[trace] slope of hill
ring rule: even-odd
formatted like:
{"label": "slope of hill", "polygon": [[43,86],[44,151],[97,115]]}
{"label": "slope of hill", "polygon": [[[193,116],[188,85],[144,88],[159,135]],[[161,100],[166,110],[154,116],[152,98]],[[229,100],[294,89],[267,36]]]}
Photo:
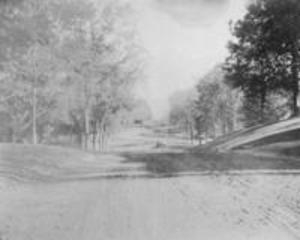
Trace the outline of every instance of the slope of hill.
{"label": "slope of hill", "polygon": [[268,125],[254,127],[242,131],[236,132],[230,135],[222,137],[211,143],[206,146],[211,149],[215,149],[219,151],[238,150],[249,151],[272,154],[277,154],[287,156],[300,156],[300,151],[299,149],[300,145],[300,118],[295,118]]}
{"label": "slope of hill", "polygon": [[93,176],[100,176],[109,174],[110,169],[114,169],[115,173],[118,170],[123,171],[119,167],[119,162],[123,160],[121,157],[109,154],[93,154],[75,149],[53,146],[38,145],[6,144],[0,144],[0,176],[22,181],[46,181],[69,180],[79,178],[87,178]]}

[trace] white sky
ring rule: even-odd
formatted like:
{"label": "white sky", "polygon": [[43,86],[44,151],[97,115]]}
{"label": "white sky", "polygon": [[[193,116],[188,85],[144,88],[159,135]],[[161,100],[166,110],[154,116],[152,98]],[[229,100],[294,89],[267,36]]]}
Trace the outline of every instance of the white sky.
{"label": "white sky", "polygon": [[154,117],[159,118],[168,113],[168,99],[172,93],[179,90],[188,88],[194,85],[200,77],[210,70],[218,63],[222,62],[228,54],[226,46],[230,38],[229,25],[229,21],[238,19],[244,14],[245,10],[246,0],[135,0],[138,14],[138,27],[141,37],[142,44],[147,51],[149,56],[147,64],[146,76],[146,80],[139,88],[139,94],[145,97],[148,101],[153,111]]}

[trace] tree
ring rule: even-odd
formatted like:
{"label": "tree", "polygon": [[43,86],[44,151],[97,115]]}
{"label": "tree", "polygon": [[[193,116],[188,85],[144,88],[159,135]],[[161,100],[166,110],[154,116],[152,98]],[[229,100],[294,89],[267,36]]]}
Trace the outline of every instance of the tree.
{"label": "tree", "polygon": [[179,91],[173,94],[169,99],[171,108],[170,111],[169,116],[169,120],[171,124],[176,126],[182,131],[186,133],[192,142],[194,141],[195,135],[195,121],[194,117],[195,103],[197,96],[195,89],[187,89],[189,90]]}
{"label": "tree", "polygon": [[[47,6],[39,1],[27,1],[17,6],[15,11],[10,11],[9,18],[6,18],[6,34],[14,36],[13,42],[6,42],[5,47],[10,50],[6,52],[3,57],[6,60],[2,62],[2,66],[8,76],[4,85],[6,85],[5,96],[7,98],[6,105],[7,112],[12,120],[13,125],[12,129],[19,129],[19,134],[30,126],[32,130],[32,144],[38,144],[38,133],[37,129],[39,124],[38,120],[44,115],[48,113],[53,103],[53,88],[49,89],[49,78],[53,76],[54,72],[54,60],[52,55],[54,36],[52,29],[52,24]],[[16,123],[24,125],[21,127],[16,127]],[[12,8],[15,8],[13,4]],[[11,13],[16,12],[16,14]]]}
{"label": "tree", "polygon": [[[291,109],[292,115],[296,116],[299,112],[298,106],[299,84],[299,67],[300,27],[300,2],[296,0],[280,1],[279,0],[273,1],[268,0],[260,4],[260,8],[263,8],[262,13],[268,21],[263,27],[264,32],[266,33],[267,51],[280,55],[278,56],[285,59],[286,66],[288,70],[288,77],[291,79],[284,78],[280,86],[287,85],[288,89],[292,94]],[[279,57],[278,61],[282,61]]]}
{"label": "tree", "polygon": [[196,125],[196,129],[198,133],[199,138],[214,138],[220,135],[228,133],[234,130],[237,126],[237,117],[236,115],[237,105],[239,101],[237,92],[233,91],[228,87],[224,83],[224,73],[221,66],[216,66],[215,68],[200,80],[197,86],[197,90],[198,96],[195,105],[194,116]]}
{"label": "tree", "polygon": [[30,137],[32,143],[49,142],[59,134],[71,136],[71,142],[74,134],[78,142],[86,149],[96,145],[104,145],[102,140],[112,133],[117,124],[123,124],[125,115],[129,113],[133,102],[133,95],[132,90],[135,83],[139,79],[142,68],[142,62],[140,57],[141,49],[137,43],[134,26],[130,20],[130,4],[122,1],[104,2],[76,0],[59,1],[61,0],[46,1],[38,0],[20,1],[1,3],[0,16],[1,21],[0,63],[1,70],[0,79],[0,120],[10,119],[10,123],[5,125],[13,141],[27,141]]}
{"label": "tree", "polygon": [[260,0],[254,2],[249,6],[246,16],[235,24],[232,33],[236,39],[229,44],[229,48],[231,55],[227,60],[226,66],[227,74],[227,81],[232,87],[241,89],[244,93],[247,99],[251,99],[255,102],[252,98],[256,98],[260,99],[259,108],[259,117],[262,123],[265,117],[264,110],[268,95],[278,91],[284,90],[291,93],[291,109],[292,115],[298,115],[298,108],[297,104],[299,92],[299,56],[300,26],[300,2],[296,0],[279,1],[281,0]]}
{"label": "tree", "polygon": [[79,128],[76,133],[81,135],[79,138],[84,148],[90,148],[90,144],[96,149],[96,145],[104,147],[104,139],[108,137],[110,129],[114,125],[112,120],[123,115],[118,113],[126,109],[131,101],[133,85],[138,78],[141,67],[137,59],[140,53],[140,49],[135,43],[133,29],[120,22],[129,16],[123,15],[127,10],[123,4],[117,2],[102,6],[101,11],[92,15],[91,13],[87,18],[77,19],[72,28],[68,32],[63,40],[62,47],[61,56],[65,61],[67,69],[66,73],[72,81],[69,86],[72,90],[69,100],[73,106],[69,111],[74,124]]}

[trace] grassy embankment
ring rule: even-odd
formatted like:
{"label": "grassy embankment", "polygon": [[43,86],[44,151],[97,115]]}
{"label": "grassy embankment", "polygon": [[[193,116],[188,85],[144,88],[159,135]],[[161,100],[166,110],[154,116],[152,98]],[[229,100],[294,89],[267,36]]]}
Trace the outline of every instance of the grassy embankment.
{"label": "grassy embankment", "polygon": [[50,181],[69,179],[76,176],[81,176],[96,173],[100,173],[113,166],[114,163],[119,160],[116,156],[108,155],[97,155],[74,149],[69,148],[39,145],[5,144],[0,144],[0,175],[9,178],[16,180],[27,180]]}
{"label": "grassy embankment", "polygon": [[195,148],[179,153],[175,153],[171,151],[166,151],[147,154],[140,153],[136,154],[129,153],[125,155],[129,162],[141,162],[146,163],[146,168],[150,171],[155,173],[170,174],[189,172],[217,171],[222,172],[248,170],[264,170],[268,171],[279,170],[296,170],[300,169],[300,161],[298,161],[300,154],[300,119],[298,118],[263,126],[259,126],[233,133],[227,136],[224,136],[205,146]]}

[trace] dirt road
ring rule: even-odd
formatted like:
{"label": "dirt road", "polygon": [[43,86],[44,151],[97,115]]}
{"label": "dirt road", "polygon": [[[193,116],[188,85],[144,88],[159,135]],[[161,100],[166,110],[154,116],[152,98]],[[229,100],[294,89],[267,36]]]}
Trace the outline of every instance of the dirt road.
{"label": "dirt road", "polygon": [[[74,181],[66,183],[42,184],[15,186],[8,191],[1,191],[0,212],[1,236],[3,240],[8,239],[56,239],[73,240],[82,239],[215,239],[296,239],[299,228],[298,202],[295,198],[300,195],[296,190],[295,185],[299,185],[299,178],[292,176],[234,176],[201,176],[199,177],[184,177],[168,179],[139,178],[90,180],[84,181]],[[291,189],[287,188],[291,183],[294,185]]]}
{"label": "dirt road", "polygon": [[[278,172],[274,174],[237,172],[233,174],[213,174],[201,173],[191,176],[183,173],[179,176],[158,176],[147,174],[141,166],[129,165],[119,157],[119,162],[114,162],[114,168],[109,168],[110,175],[95,175],[88,177],[78,176],[70,180],[47,182],[34,181],[28,182],[17,182],[0,177],[0,240],[7,240],[143,240],[195,240],[203,239],[207,240],[258,239],[300,239],[300,176],[296,173],[291,174]],[[121,174],[115,169],[123,169]]]}

